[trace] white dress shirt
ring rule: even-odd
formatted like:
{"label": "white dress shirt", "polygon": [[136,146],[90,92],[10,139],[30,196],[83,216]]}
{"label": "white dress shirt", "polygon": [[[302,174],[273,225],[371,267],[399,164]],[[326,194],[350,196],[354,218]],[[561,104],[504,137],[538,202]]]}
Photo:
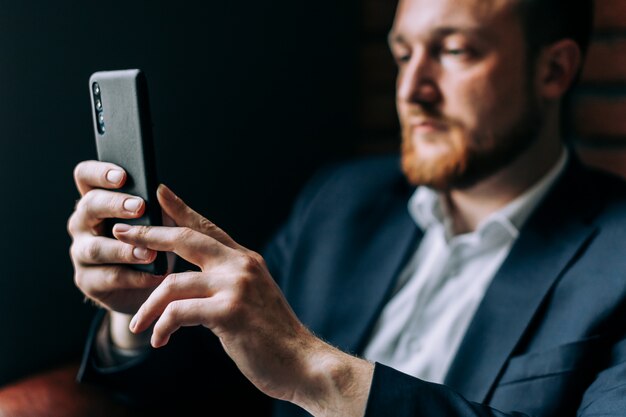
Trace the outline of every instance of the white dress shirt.
{"label": "white dress shirt", "polygon": [[522,225],[552,186],[564,169],[568,158],[567,152],[563,151],[559,161],[540,181],[504,207],[483,220],[474,232],[452,236],[450,219],[446,217],[444,203],[437,192],[425,187],[418,187],[409,202],[408,209],[417,224],[425,233],[416,251],[402,272],[392,297],[383,310],[364,352],[364,357],[430,382],[442,383],[465,333],[493,277],[509,253]]}

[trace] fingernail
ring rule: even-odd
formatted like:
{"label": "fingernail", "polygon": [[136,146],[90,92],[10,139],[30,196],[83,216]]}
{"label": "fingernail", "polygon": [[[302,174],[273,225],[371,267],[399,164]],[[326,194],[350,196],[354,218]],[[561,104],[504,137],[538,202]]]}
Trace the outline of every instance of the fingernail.
{"label": "fingernail", "polygon": [[159,189],[163,198],[170,201],[174,201],[176,198],[175,194],[165,185],[160,183],[159,188]]}
{"label": "fingernail", "polygon": [[113,230],[117,233],[124,233],[129,231],[130,229],[131,231],[131,226],[128,225],[123,223],[119,223],[115,225]]}
{"label": "fingernail", "polygon": [[132,331],[134,331],[138,320],[137,316],[135,315],[132,319],[130,323],[129,328]]}
{"label": "fingernail", "polygon": [[106,174],[106,180],[113,184],[118,184],[122,181],[124,174],[122,171],[118,170],[109,170]]}
{"label": "fingernail", "polygon": [[123,205],[124,209],[130,212],[134,213],[138,211],[141,205],[142,201],[141,199],[135,198],[127,198],[123,203]]}
{"label": "fingernail", "polygon": [[148,260],[150,257],[150,251],[147,249],[143,248],[135,247],[132,252],[134,257],[140,260]]}

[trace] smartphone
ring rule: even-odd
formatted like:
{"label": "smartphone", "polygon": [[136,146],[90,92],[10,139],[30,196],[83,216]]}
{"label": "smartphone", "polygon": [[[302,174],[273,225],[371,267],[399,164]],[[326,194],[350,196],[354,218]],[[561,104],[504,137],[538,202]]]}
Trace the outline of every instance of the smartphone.
{"label": "smartphone", "polygon": [[[147,81],[143,72],[138,69],[128,69],[126,70],[100,71],[92,74],[89,79],[89,85],[95,138],[98,160],[117,164],[127,172],[127,181],[120,191],[140,197],[146,202],[146,210],[142,217],[135,219],[108,219],[105,223],[110,237],[113,224],[121,222],[134,225],[162,225],[162,213],[156,197],[156,191],[158,184],[153,139],[152,122],[150,113]],[[142,265],[132,264],[133,268],[158,275],[166,274],[167,261],[165,252],[158,252],[154,263]]]}

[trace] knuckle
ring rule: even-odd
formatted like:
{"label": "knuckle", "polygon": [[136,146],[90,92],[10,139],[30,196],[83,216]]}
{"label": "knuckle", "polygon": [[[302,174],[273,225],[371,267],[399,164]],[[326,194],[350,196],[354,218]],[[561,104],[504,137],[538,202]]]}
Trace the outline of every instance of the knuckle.
{"label": "knuckle", "polygon": [[177,320],[180,316],[182,312],[182,307],[181,303],[177,301],[173,301],[167,305],[164,311],[164,315],[170,320],[168,321],[177,321]]}
{"label": "knuckle", "polygon": [[83,217],[95,217],[96,208],[101,204],[100,200],[101,200],[100,190],[95,189],[87,192],[77,203],[76,208],[76,212],[82,213]]}
{"label": "knuckle", "polygon": [[84,194],[76,203],[75,208],[75,212],[85,211],[85,206],[93,199],[93,195],[95,190],[91,190]]}
{"label": "knuckle", "polygon": [[203,217],[201,217],[198,222],[198,226],[200,230],[204,233],[209,233],[215,229],[215,225],[210,221],[207,219]]}
{"label": "knuckle", "polygon": [[83,182],[84,180],[84,173],[87,166],[88,165],[86,161],[80,161],[75,167],[73,171],[73,174],[74,180],[77,185]]}
{"label": "knuckle", "polygon": [[149,238],[150,230],[151,230],[149,226],[134,226],[129,233],[134,236],[137,240],[141,241],[145,240]]}
{"label": "knuckle", "polygon": [[99,206],[104,213],[108,213],[113,217],[119,216],[125,211],[123,206],[125,198],[124,196],[118,193],[102,192],[97,195],[95,205]]}
{"label": "knuckle", "polygon": [[102,259],[102,247],[96,242],[93,241],[84,245],[83,246],[83,259],[91,261],[95,263]]}
{"label": "knuckle", "polygon": [[73,279],[75,286],[82,290],[83,290],[84,286],[84,275],[80,273],[78,272],[80,271],[75,271],[73,278]]}
{"label": "knuckle", "polygon": [[146,272],[140,272],[133,280],[133,282],[136,288],[150,288],[155,286],[153,276],[150,274]]}
{"label": "knuckle", "polygon": [[103,286],[108,289],[116,289],[120,287],[123,277],[122,268],[118,267],[113,267],[108,270],[103,281]]}
{"label": "knuckle", "polygon": [[123,199],[116,195],[106,199],[103,195],[100,195],[98,199],[98,204],[102,205],[103,208],[108,212],[113,213],[117,213],[121,211],[123,204]]}
{"label": "knuckle", "polygon": [[131,245],[125,244],[123,244],[119,246],[117,254],[120,260],[123,260],[128,262],[132,262],[136,261],[136,259],[133,253],[134,247]]}
{"label": "knuckle", "polygon": [[262,256],[255,252],[251,251],[246,251],[248,252],[243,253],[241,257],[242,268],[245,273],[253,275],[257,273],[261,269],[264,262]]}
{"label": "knuckle", "polygon": [[74,272],[73,279],[74,285],[84,294],[89,296],[93,286],[90,280],[89,276],[83,268],[76,268]]}
{"label": "knuckle", "polygon": [[179,238],[182,240],[188,240],[192,238],[195,232],[194,231],[194,230],[188,227],[181,227],[179,231]]}
{"label": "knuckle", "polygon": [[75,234],[77,234],[78,230],[77,219],[77,215],[75,211],[68,219],[66,226],[67,232],[73,239]]}
{"label": "knuckle", "polygon": [[257,267],[262,267],[265,265],[265,261],[262,255],[254,251],[249,251],[248,255],[250,256],[250,257],[254,262]]}
{"label": "knuckle", "polygon": [[70,251],[70,257],[72,261],[76,262],[79,258],[80,251],[78,249],[78,244],[75,242],[73,242],[70,246],[69,253]]}
{"label": "knuckle", "polygon": [[111,194],[110,192],[98,189],[94,189],[89,191],[77,202],[76,211],[81,212],[86,216],[94,219],[104,217],[118,217],[123,211],[123,204],[124,198],[117,193]]}
{"label": "knuckle", "polygon": [[177,288],[178,284],[179,284],[180,278],[178,274],[171,274],[167,276],[163,282],[163,287],[164,291],[168,293]]}

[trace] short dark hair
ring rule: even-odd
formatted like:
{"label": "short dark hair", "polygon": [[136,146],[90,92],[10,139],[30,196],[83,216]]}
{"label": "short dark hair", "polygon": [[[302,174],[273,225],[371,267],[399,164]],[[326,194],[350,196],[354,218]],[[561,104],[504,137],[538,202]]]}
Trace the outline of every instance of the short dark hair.
{"label": "short dark hair", "polygon": [[593,0],[514,0],[519,2],[518,6],[522,15],[522,19],[529,54],[531,58],[536,58],[543,47],[562,39],[572,39],[579,45],[583,58],[586,56],[593,28]]}

